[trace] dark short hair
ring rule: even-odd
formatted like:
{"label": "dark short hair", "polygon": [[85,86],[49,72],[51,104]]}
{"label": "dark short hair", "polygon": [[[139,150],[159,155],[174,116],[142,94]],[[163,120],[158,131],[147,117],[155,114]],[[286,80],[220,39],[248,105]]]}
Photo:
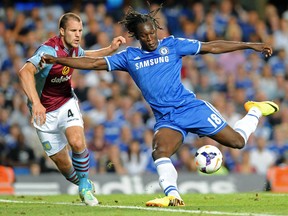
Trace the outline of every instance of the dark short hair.
{"label": "dark short hair", "polygon": [[82,21],[79,15],[76,14],[71,12],[69,12],[64,14],[60,17],[59,21],[59,25],[58,23],[59,30],[60,28],[64,28],[65,29],[66,27],[66,23],[67,25],[68,20],[72,19],[78,21],[78,22],[82,22]]}

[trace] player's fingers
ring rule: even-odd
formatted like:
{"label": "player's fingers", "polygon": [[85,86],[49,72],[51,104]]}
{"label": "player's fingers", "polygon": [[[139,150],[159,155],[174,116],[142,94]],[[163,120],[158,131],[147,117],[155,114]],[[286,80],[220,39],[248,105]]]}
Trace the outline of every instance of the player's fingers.
{"label": "player's fingers", "polygon": [[272,55],[273,51],[271,47],[269,47],[266,49],[269,54]]}
{"label": "player's fingers", "polygon": [[265,57],[270,57],[272,54],[272,49],[266,48],[264,48],[262,52],[263,53]]}
{"label": "player's fingers", "polygon": [[33,125],[34,121],[34,116],[32,116],[30,120],[31,125]]}
{"label": "player's fingers", "polygon": [[39,126],[43,125],[46,121],[46,115],[44,114],[34,114],[31,119],[31,124],[35,123]]}
{"label": "player's fingers", "polygon": [[44,124],[46,120],[46,115],[44,114],[39,114],[37,117],[37,124],[40,126]]}
{"label": "player's fingers", "polygon": [[126,43],[126,39],[122,36],[119,36],[115,38],[115,41],[119,44]]}
{"label": "player's fingers", "polygon": [[43,58],[45,57],[41,57],[41,59],[39,63],[40,69],[43,69],[46,63],[45,59]]}
{"label": "player's fingers", "polygon": [[41,125],[43,125],[46,121],[46,115],[44,113],[41,117]]}
{"label": "player's fingers", "polygon": [[37,115],[35,119],[36,124],[39,126],[43,125],[42,124],[42,119],[41,115]]}
{"label": "player's fingers", "polygon": [[126,39],[125,38],[121,36],[120,39],[122,43],[126,43]]}

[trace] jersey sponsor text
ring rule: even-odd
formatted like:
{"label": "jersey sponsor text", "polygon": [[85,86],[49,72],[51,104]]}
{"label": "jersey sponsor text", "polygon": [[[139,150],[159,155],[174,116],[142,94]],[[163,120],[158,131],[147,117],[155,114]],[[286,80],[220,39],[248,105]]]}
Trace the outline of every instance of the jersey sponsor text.
{"label": "jersey sponsor text", "polygon": [[169,56],[162,56],[160,57],[151,59],[139,62],[138,62],[135,64],[136,70],[146,67],[152,66],[160,63],[165,63],[169,62]]}
{"label": "jersey sponsor text", "polygon": [[60,83],[65,82],[69,80],[70,80],[72,75],[68,76],[67,74],[66,76],[56,77],[52,79],[51,80],[52,83]]}

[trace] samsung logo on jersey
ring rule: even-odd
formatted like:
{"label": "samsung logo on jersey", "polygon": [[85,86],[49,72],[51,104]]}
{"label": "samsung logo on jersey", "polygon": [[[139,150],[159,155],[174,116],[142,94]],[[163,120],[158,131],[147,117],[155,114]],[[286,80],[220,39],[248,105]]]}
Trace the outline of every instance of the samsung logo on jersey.
{"label": "samsung logo on jersey", "polygon": [[66,76],[62,76],[59,78],[56,77],[52,79],[51,80],[52,83],[60,83],[65,82],[69,80],[70,80],[72,75],[68,76],[67,74]]}
{"label": "samsung logo on jersey", "polygon": [[169,57],[167,56],[162,56],[157,58],[156,58],[143,61],[139,62],[135,64],[136,70],[146,67],[152,66],[160,63],[164,63],[169,62]]}

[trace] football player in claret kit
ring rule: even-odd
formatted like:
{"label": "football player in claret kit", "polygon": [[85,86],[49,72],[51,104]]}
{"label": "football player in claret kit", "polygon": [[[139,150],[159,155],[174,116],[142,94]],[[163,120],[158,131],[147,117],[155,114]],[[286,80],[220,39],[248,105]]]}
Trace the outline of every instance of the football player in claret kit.
{"label": "football player in claret kit", "polygon": [[82,69],[105,69],[109,71],[118,70],[127,71],[133,79],[141,91],[144,98],[148,102],[152,109],[156,120],[152,154],[159,177],[159,183],[163,191],[166,196],[146,202],[146,206],[183,206],[185,205],[178,191],[177,182],[177,172],[170,158],[178,149],[182,143],[184,138],[188,132],[197,134],[200,136],[207,136],[228,147],[240,149],[244,147],[250,135],[255,131],[260,117],[272,114],[279,110],[278,105],[271,101],[257,102],[250,101],[245,103],[245,108],[248,113],[232,127],[228,125],[221,115],[209,102],[198,99],[193,92],[186,89],[181,82],[181,77],[182,57],[189,55],[205,54],[208,53],[217,54],[245,49],[253,49],[254,51],[261,52],[266,56],[272,55],[272,50],[269,45],[262,43],[249,43],[233,41],[220,41],[202,42],[190,39],[169,37],[159,40],[157,36],[157,30],[161,28],[155,16],[161,7],[159,8],[146,14],[141,14],[130,7],[121,23],[127,28],[128,32],[140,42],[141,47],[129,47],[125,50],[111,56],[96,58],[89,58],[85,57],[75,58],[58,58],[48,55],[44,55],[41,60],[42,64],[46,63],[51,64],[62,64],[70,67]]}
{"label": "football player in claret kit", "polygon": [[[89,163],[89,153],[85,141],[83,126],[83,122],[78,105],[77,99],[71,87],[71,77],[73,72],[73,68],[61,65],[48,65],[40,67],[39,62],[41,58],[41,53],[49,53],[50,55],[63,57],[74,56],[86,56],[95,57],[109,55],[116,51],[122,43],[125,43],[125,39],[121,36],[114,38],[110,46],[99,50],[84,51],[80,46],[83,28],[81,18],[77,15],[73,13],[65,13],[59,20],[59,35],[51,38],[40,46],[36,51],[32,57],[28,59],[26,63],[18,73],[22,87],[28,98],[28,104],[31,111],[32,117],[31,121],[35,128],[45,151],[50,158],[54,161],[61,173],[65,176],[67,180],[79,186],[79,192],[81,200],[87,205],[94,206],[98,204],[98,201],[94,195],[94,184],[88,179]],[[70,145],[72,152],[72,158],[70,158],[67,143]]]}

